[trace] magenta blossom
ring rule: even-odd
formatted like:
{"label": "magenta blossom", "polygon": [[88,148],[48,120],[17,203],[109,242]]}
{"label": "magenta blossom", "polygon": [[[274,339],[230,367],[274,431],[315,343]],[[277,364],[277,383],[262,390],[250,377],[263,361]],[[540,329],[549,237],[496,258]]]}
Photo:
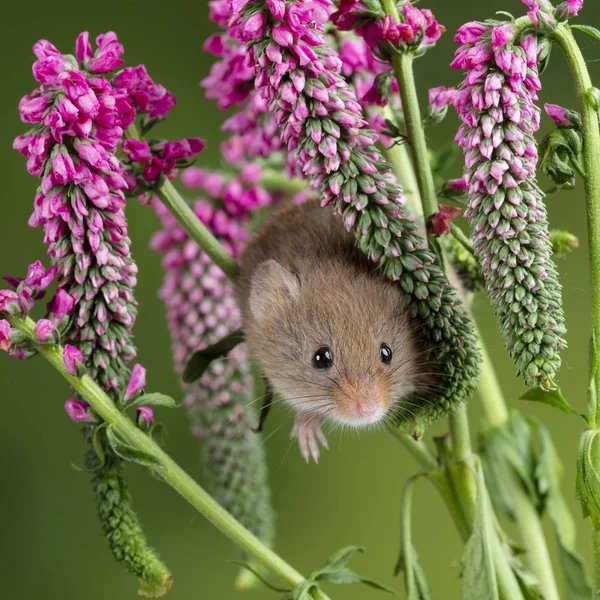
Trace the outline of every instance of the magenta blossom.
{"label": "magenta blossom", "polygon": [[124,400],[128,400],[137,393],[145,387],[146,383],[146,370],[143,366],[139,364],[135,364],[132,370],[131,376],[124,396]]}
{"label": "magenta blossom", "polygon": [[46,289],[50,285],[53,280],[56,270],[55,265],[46,271],[41,262],[38,260],[29,266],[28,273],[24,281],[25,285],[34,290],[39,291]]}
{"label": "magenta blossom", "polygon": [[71,313],[75,303],[75,299],[60,287],[53,298],[47,306],[48,311],[52,319],[56,323],[60,323],[65,316]]}
{"label": "magenta blossom", "polygon": [[559,105],[547,103],[544,104],[544,109],[548,116],[560,127],[572,127],[576,125],[571,119],[568,114],[570,111]]}
{"label": "magenta blossom", "polygon": [[505,46],[513,39],[515,35],[515,31],[512,23],[506,23],[492,28],[492,48],[495,50]]}
{"label": "magenta blossom", "polygon": [[72,420],[76,422],[83,421],[93,421],[92,417],[88,413],[89,404],[83,400],[72,398],[65,400],[64,408],[67,414]]}
{"label": "magenta blossom", "polygon": [[0,322],[0,351],[9,352],[11,345],[11,341],[10,336],[13,331],[8,321],[3,319]]}
{"label": "magenta blossom", "polygon": [[46,319],[41,319],[37,321],[34,331],[36,333],[37,337],[40,342],[54,341],[56,340],[54,323],[50,320]]}
{"label": "magenta blossom", "polygon": [[439,209],[437,213],[432,216],[430,223],[430,233],[437,235],[446,235],[451,233],[450,223],[456,220],[462,213],[462,209],[458,207],[443,204],[439,204]]}
{"label": "magenta blossom", "polygon": [[0,290],[0,312],[5,312],[12,316],[20,315],[22,311],[19,296],[15,291],[11,290]]}
{"label": "magenta blossom", "polygon": [[582,8],[584,3],[584,0],[566,0],[566,2],[565,3],[568,9],[568,13],[571,17],[572,16],[576,15]]}
{"label": "magenta blossom", "polygon": [[149,406],[143,406],[136,408],[141,418],[149,425],[153,422],[154,416],[153,409]]}
{"label": "magenta blossom", "polygon": [[77,376],[80,368],[84,362],[84,358],[80,350],[73,346],[68,344],[64,345],[63,359],[64,365],[67,371],[73,376]]}
{"label": "magenta blossom", "polygon": [[457,94],[457,90],[453,87],[438,86],[429,90],[429,102],[432,112],[436,112],[448,106],[453,104]]}

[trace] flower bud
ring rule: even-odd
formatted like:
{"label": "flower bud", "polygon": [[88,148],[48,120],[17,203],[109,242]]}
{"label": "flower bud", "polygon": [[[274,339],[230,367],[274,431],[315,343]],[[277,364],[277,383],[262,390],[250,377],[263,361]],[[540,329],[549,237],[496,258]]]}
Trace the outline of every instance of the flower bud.
{"label": "flower bud", "polygon": [[74,346],[67,344],[64,347],[63,358],[64,366],[71,375],[75,377],[81,377],[82,375],[81,370],[85,375],[84,359],[82,353]]}
{"label": "flower bud", "polygon": [[131,376],[124,396],[124,400],[128,400],[146,386],[146,369],[139,364],[135,364],[132,370]]}
{"label": "flower bud", "polygon": [[8,321],[4,320],[0,320],[0,351],[9,352],[11,345],[11,339],[10,337],[13,331]]}
{"label": "flower bud", "polygon": [[67,414],[74,422],[85,421],[93,421],[94,419],[89,415],[87,411],[89,404],[83,400],[72,398],[66,400],[64,404],[64,408]]}
{"label": "flower bud", "polygon": [[45,319],[40,319],[36,324],[34,330],[36,334],[39,341],[43,343],[48,342],[56,342],[55,328],[54,324],[51,320]]}

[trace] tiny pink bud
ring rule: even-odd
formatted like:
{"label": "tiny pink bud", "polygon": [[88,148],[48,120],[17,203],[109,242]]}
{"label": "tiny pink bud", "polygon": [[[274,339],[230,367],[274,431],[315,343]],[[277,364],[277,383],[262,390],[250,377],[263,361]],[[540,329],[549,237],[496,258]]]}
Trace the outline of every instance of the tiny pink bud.
{"label": "tiny pink bud", "polygon": [[573,124],[569,118],[568,119],[567,113],[565,108],[555,104],[545,103],[544,108],[549,117],[559,126],[572,126]]}
{"label": "tiny pink bud", "polygon": [[47,319],[40,319],[36,324],[34,330],[40,342],[45,342],[49,340],[53,340],[55,334],[54,323]]}
{"label": "tiny pink bud", "polygon": [[584,0],[566,0],[566,5],[568,9],[568,13],[571,17],[575,15],[581,10],[583,6]]}
{"label": "tiny pink bud", "polygon": [[462,212],[462,208],[441,204],[439,206],[439,212],[434,215],[431,219],[430,231],[434,234],[439,235],[446,235],[451,232],[450,225],[451,222],[455,221]]}
{"label": "tiny pink bud", "polygon": [[147,424],[151,424],[153,420],[154,416],[152,408],[149,406],[141,406],[137,408],[139,415],[145,420]]}
{"label": "tiny pink bud", "polygon": [[67,414],[74,422],[85,421],[91,421],[93,420],[90,416],[87,411],[89,404],[83,400],[72,398],[66,400],[64,404],[64,408]]}
{"label": "tiny pink bud", "polygon": [[268,9],[274,18],[280,20],[284,18],[285,12],[285,4],[283,0],[266,0],[266,4]]}
{"label": "tiny pink bud", "polygon": [[12,331],[10,324],[5,320],[0,320],[0,351],[4,351],[8,352],[10,348],[11,343],[10,338]]}
{"label": "tiny pink bud", "polygon": [[129,399],[146,386],[146,369],[139,364],[135,364],[132,370],[132,373],[124,397],[125,401]]}
{"label": "tiny pink bud", "polygon": [[65,367],[70,374],[74,376],[78,376],[78,372],[80,365],[82,365],[84,361],[83,355],[81,353],[76,347],[67,344],[64,348],[63,359]]}
{"label": "tiny pink bud", "polygon": [[20,315],[22,311],[18,294],[12,290],[0,290],[0,311],[4,311],[13,316]]}

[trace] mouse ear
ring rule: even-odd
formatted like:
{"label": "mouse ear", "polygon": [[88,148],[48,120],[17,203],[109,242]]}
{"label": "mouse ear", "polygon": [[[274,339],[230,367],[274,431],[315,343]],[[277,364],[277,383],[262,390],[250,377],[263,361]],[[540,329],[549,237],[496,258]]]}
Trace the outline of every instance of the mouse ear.
{"label": "mouse ear", "polygon": [[249,308],[254,318],[259,319],[265,316],[274,304],[294,300],[299,296],[300,286],[298,278],[279,264],[276,260],[270,259],[258,265],[252,277],[250,288]]}

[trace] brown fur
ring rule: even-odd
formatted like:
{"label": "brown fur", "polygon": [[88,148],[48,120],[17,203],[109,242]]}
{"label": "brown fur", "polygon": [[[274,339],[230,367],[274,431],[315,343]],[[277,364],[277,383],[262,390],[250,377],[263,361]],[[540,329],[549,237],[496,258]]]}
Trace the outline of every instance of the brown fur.
{"label": "brown fur", "polygon": [[[260,228],[242,255],[236,293],[242,313],[243,325],[250,351],[276,392],[280,393],[298,412],[314,412],[340,422],[357,425],[374,421],[360,418],[356,406],[379,406],[387,412],[391,404],[423,389],[427,379],[423,374],[426,357],[420,353],[413,322],[407,313],[404,295],[399,287],[385,279],[354,244],[353,236],[344,230],[340,218],[327,208],[322,208],[315,202],[281,208]],[[334,367],[324,371],[315,370],[312,364],[313,353],[321,346],[331,347],[334,357]],[[387,344],[393,351],[391,365],[381,363],[380,344]]]}

